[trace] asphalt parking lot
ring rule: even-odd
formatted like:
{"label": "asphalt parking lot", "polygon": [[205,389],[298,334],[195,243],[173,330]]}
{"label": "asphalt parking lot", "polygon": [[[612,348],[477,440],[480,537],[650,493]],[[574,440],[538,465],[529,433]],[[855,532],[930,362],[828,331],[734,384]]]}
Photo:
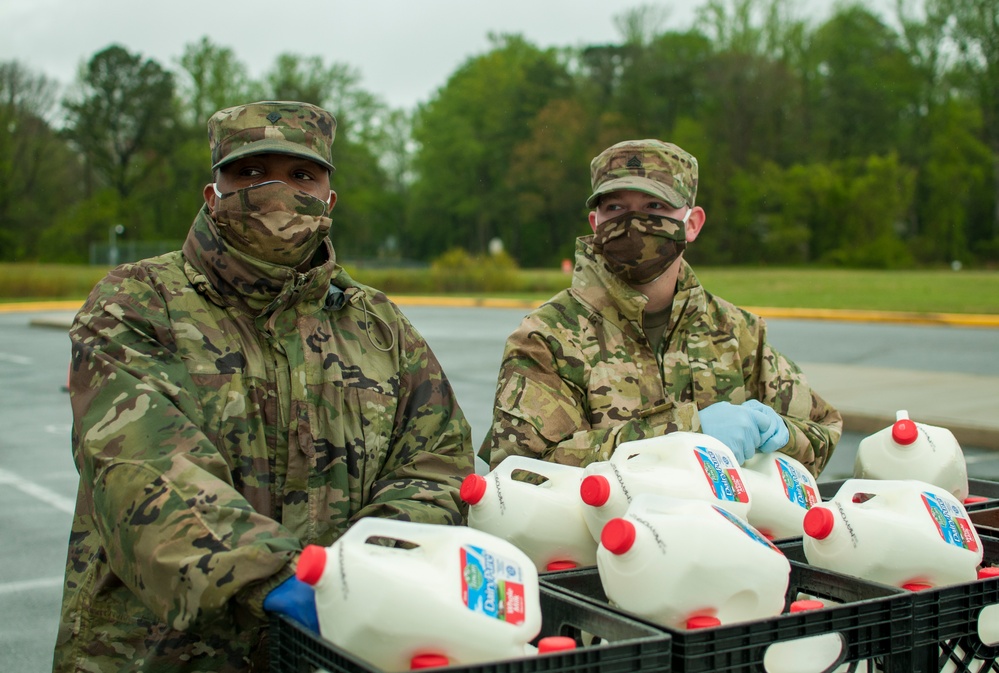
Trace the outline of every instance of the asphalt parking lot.
{"label": "asphalt parking lot", "polygon": [[[67,394],[63,391],[69,359],[69,341],[65,330],[30,326],[37,313],[0,313],[0,528],[4,544],[0,545],[0,671],[40,672],[49,670],[58,614],[67,537],[75,499],[77,475],[69,449],[71,416]],[[810,364],[842,367],[877,367],[886,371],[915,369],[931,372],[954,372],[999,378],[999,330],[792,320],[771,320],[771,340],[807,372]],[[456,308],[405,306],[404,311],[427,339],[444,366],[472,427],[474,445],[479,446],[490,421],[492,399],[504,341],[525,313],[525,309]],[[853,456],[862,434],[847,432],[821,480],[843,479],[851,475]],[[971,476],[999,480],[999,452],[964,446]],[[995,387],[995,408],[999,417],[999,386]]]}

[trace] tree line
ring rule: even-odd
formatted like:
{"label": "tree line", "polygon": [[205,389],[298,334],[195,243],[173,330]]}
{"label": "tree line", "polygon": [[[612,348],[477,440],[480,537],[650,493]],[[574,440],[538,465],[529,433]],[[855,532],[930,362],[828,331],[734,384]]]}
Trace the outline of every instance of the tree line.
{"label": "tree line", "polygon": [[131,241],[182,241],[211,179],[205,122],[215,110],[252,100],[302,100],[322,105],[338,118],[333,187],[340,194],[331,234],[341,259],[430,260],[456,248],[481,255],[499,242],[520,267],[552,266],[572,255],[575,237],[589,233],[586,217],[590,159],[604,148],[623,139],[658,138],[678,143],[700,159],[698,203],[707,210],[707,226],[687,255],[700,264],[830,265],[889,268],[951,264],[994,266],[999,262],[999,22],[993,0],[899,0],[889,18],[857,4],[840,4],[821,23],[796,16],[791,0],[705,0],[688,30],[670,29],[668,12],[653,4],[630,10],[615,18],[619,36],[609,43],[542,49],[518,35],[491,35],[490,49],[463,62],[427,101],[410,110],[394,109],[362,87],[357,69],[314,56],[283,53],[260,79],[254,79],[232,50],[205,38],[187,46],[172,68],[113,44],[90,57],[67,90],[16,61],[0,63],[0,260],[86,262],[89,243],[107,240],[109,228],[121,222]]}

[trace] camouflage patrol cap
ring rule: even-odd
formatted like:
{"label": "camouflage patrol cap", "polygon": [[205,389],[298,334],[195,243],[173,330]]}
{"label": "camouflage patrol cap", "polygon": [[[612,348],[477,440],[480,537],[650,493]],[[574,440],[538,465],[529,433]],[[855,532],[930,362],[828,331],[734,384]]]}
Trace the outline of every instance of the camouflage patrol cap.
{"label": "camouflage patrol cap", "polygon": [[654,196],[677,208],[684,206],[694,207],[698,178],[698,166],[696,158],[676,145],[653,139],[622,141],[606,149],[591,161],[591,186],[594,192],[586,201],[587,207],[594,207],[601,195],[620,190],[635,190]]}
{"label": "camouflage patrol cap", "polygon": [[289,101],[263,101],[226,108],[215,113],[208,121],[208,131],[213,171],[226,164],[245,156],[268,153],[282,154],[302,157],[317,162],[331,171],[335,170],[331,162],[331,151],[336,129],[336,120],[329,112],[308,103]]}

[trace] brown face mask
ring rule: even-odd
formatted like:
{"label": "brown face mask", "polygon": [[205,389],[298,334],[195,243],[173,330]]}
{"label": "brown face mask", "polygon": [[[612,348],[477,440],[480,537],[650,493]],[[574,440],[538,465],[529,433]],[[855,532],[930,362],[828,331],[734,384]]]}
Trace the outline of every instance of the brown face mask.
{"label": "brown face mask", "polygon": [[610,271],[630,285],[641,285],[656,280],[680,255],[686,247],[685,223],[691,211],[682,220],[638,211],[630,211],[604,221],[596,227],[592,245],[595,251],[603,257]]}
{"label": "brown face mask", "polygon": [[280,181],[270,181],[222,195],[215,186],[218,198],[214,214],[221,236],[234,248],[263,261],[295,267],[310,259],[330,230],[331,221],[327,214],[329,204],[309,194],[292,188]]}

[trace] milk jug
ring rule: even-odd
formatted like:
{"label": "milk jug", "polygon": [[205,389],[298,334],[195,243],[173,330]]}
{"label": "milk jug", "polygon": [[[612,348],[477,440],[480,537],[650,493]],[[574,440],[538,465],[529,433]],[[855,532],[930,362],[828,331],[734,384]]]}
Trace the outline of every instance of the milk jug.
{"label": "milk jug", "polygon": [[969,496],[969,488],[966,462],[961,448],[951,431],[945,428],[915,422],[909,418],[907,411],[899,410],[896,423],[865,438],[860,442],[855,460],[854,477],[865,479],[913,479],[927,482],[946,490],[963,502]]}
{"label": "milk jug", "polygon": [[528,557],[509,542],[472,528],[363,517],[330,547],[307,546],[300,557],[296,577],[314,587],[321,636],[386,671],[406,671],[429,660],[454,664],[469,664],[524,656],[535,651],[529,643],[540,632],[541,618],[537,571]]}
{"label": "milk jug", "polygon": [[584,504],[584,518],[594,539],[599,539],[605,524],[613,518],[622,516],[633,498],[642,492],[702,500],[719,507],[743,519],[747,519],[752,498],[744,483],[742,472],[732,451],[722,442],[706,434],[687,432],[674,432],[662,436],[622,443],[617,447],[609,460],[591,463],[584,468],[584,478],[579,490]]}
{"label": "milk jug", "polygon": [[[777,641],[769,645],[764,653],[763,668],[767,673],[827,673],[831,669],[831,673],[867,673],[870,669],[867,661],[846,663],[834,668],[830,668],[846,654],[847,645],[840,633],[831,632],[823,634]],[[823,601],[806,599],[793,601],[789,607],[789,613],[797,613],[829,607]]]}
{"label": "milk jug", "polygon": [[809,563],[815,566],[877,582],[911,589],[927,588],[974,581],[983,556],[982,543],[961,502],[943,488],[915,480],[871,480],[847,479],[832,499],[815,505],[806,513],[803,524],[803,550]]}
{"label": "milk jug", "polygon": [[463,482],[460,493],[462,499],[469,504],[468,525],[507,540],[527,554],[539,571],[562,569],[595,565],[597,543],[590,533],[583,516],[583,505],[579,493],[584,468],[519,456],[510,456],[485,476],[470,475]]}
{"label": "milk jug", "polygon": [[807,510],[821,500],[818,487],[814,477],[798,460],[781,453],[757,453],[741,465],[744,481],[753,501],[748,516],[749,523],[769,539],[799,537],[803,534],[802,523]]}
{"label": "milk jug", "polygon": [[701,500],[687,500],[650,494],[636,495],[623,517],[611,519],[603,529],[597,555],[597,566],[602,585],[609,600],[621,608],[663,626],[682,629],[711,624],[715,625],[775,616],[782,612],[789,581],[790,563],[781,551],[740,518],[717,506]]}

